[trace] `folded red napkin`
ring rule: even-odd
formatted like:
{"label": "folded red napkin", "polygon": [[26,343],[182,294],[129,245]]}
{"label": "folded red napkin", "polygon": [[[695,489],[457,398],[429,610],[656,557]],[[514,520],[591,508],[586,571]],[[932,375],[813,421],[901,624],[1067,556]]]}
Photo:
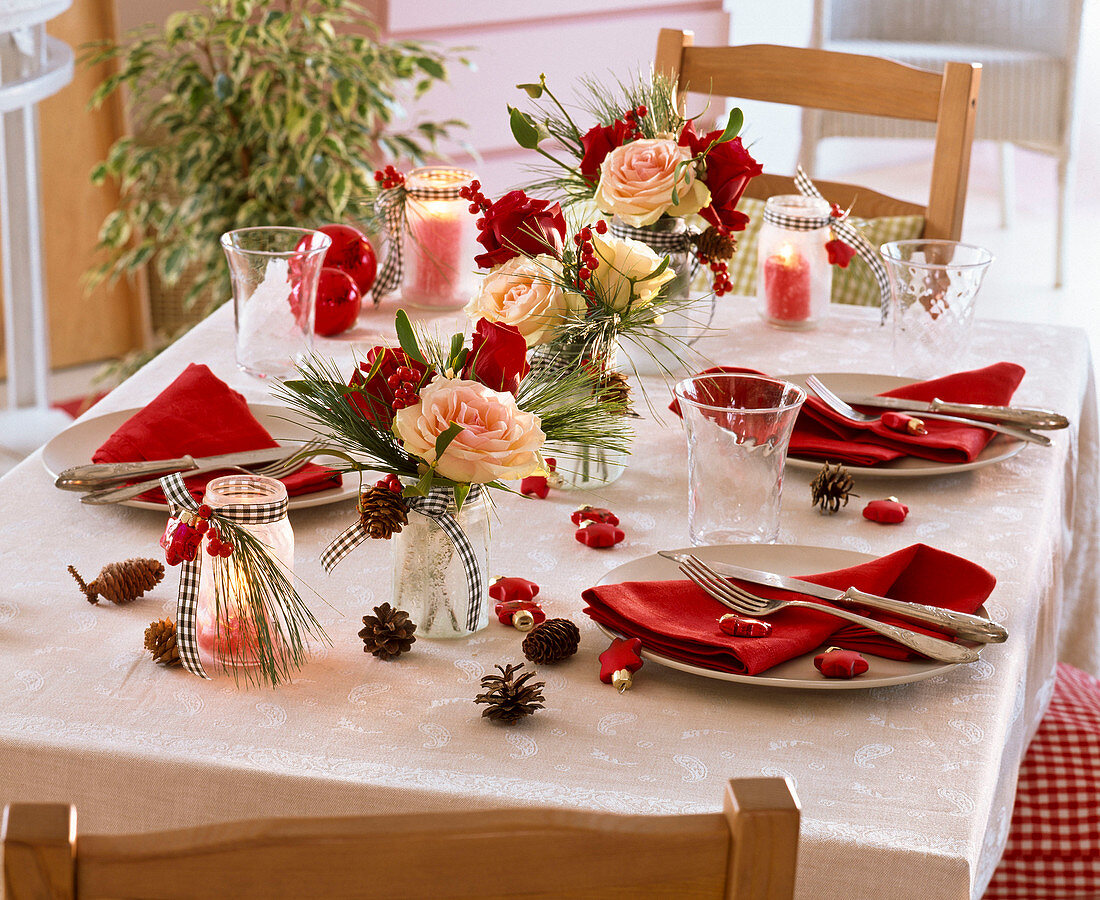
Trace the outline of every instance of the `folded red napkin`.
{"label": "folded red napkin", "polygon": [[[884,637],[830,615],[802,609],[785,609],[766,618],[773,628],[767,637],[736,637],[721,632],[716,621],[729,610],[687,580],[613,583],[588,589],[581,595],[588,605],[585,611],[593,620],[628,637],[640,638],[645,648],[677,660],[723,672],[753,675],[818,648],[825,642],[866,653],[899,659],[913,658],[912,652]],[[849,568],[798,577],[842,591],[853,586],[869,593],[969,613],[977,610],[992,591],[997,580],[986,570],[966,559],[917,543],[889,555]],[[747,589],[760,596],[807,600],[827,607],[827,602],[796,593],[740,582]],[[875,618],[928,634],[939,633],[907,621],[875,613]]]}
{"label": "folded red napkin", "polygon": [[[878,421],[864,424],[853,423],[834,412],[817,398],[809,393],[798,418],[789,445],[789,455],[869,467],[909,455],[945,463],[972,462],[996,434],[986,429],[931,419],[925,420],[926,435],[898,433],[887,428]],[[929,402],[934,399],[991,405],[1008,405],[1026,371],[1014,363],[1000,362],[984,368],[962,372],[882,392],[882,396]],[[701,373],[736,372],[759,374],[747,368],[717,367]],[[670,408],[679,415],[679,404],[674,400]]]}
{"label": "folded red napkin", "polygon": [[[244,397],[215,376],[206,365],[192,364],[144,408],[121,425],[93,455],[93,462],[102,463],[168,459],[189,455],[201,457],[274,447],[278,444],[252,414]],[[341,485],[341,475],[334,470],[312,463],[281,480],[291,496],[310,493]],[[199,498],[207,482],[220,474],[215,472],[187,479],[187,487]],[[163,503],[163,493],[159,489],[142,494],[140,499]]]}

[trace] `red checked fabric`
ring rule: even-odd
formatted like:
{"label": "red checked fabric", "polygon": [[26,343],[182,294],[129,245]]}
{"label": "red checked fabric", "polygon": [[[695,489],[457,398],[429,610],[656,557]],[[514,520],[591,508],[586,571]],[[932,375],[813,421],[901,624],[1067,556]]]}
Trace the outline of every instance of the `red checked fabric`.
{"label": "red checked fabric", "polygon": [[1081,900],[1100,898],[1100,681],[1069,665],[1059,664],[1052,702],[1026,754],[1020,770],[1015,805],[1007,847],[983,900]]}

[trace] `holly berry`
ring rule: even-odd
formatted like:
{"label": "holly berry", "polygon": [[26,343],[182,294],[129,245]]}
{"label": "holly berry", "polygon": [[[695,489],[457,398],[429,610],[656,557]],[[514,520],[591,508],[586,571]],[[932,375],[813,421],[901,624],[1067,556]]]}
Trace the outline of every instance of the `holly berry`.
{"label": "holly berry", "polygon": [[331,267],[324,267],[318,283],[314,331],[317,335],[328,336],[337,335],[353,326],[357,320],[362,304],[362,295],[356,283],[350,275],[343,270]]}
{"label": "holly berry", "polygon": [[324,258],[324,266],[342,270],[353,279],[361,295],[367,294],[373,286],[377,272],[377,260],[375,252],[366,236],[359,229],[343,224],[329,224],[317,229],[331,238],[331,244]]}
{"label": "holly berry", "polygon": [[389,190],[405,183],[405,176],[392,165],[388,165],[383,168],[374,172],[374,180],[380,183],[384,190]]}
{"label": "holly berry", "polygon": [[376,482],[375,487],[382,488],[387,488],[396,494],[401,494],[403,490],[403,486],[396,475],[390,473],[383,478]]}

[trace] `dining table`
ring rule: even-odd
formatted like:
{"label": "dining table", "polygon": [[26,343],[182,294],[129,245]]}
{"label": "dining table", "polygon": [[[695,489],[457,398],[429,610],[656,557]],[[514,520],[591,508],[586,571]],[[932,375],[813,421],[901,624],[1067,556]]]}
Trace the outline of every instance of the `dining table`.
{"label": "dining table", "polygon": [[[582,592],[625,563],[689,544],[685,439],[680,422],[668,412],[672,376],[634,377],[635,437],[626,473],[613,483],[587,491],[552,489],[545,500],[497,491],[491,517],[491,573],[533,579],[547,615],[571,619],[580,629],[579,652],[558,664],[537,666],[545,707],[512,727],[489,721],[473,701],[481,678],[503,664],[523,662],[522,633],[496,621],[467,639],[416,641],[409,652],[386,662],[364,652],[362,618],[391,597],[392,552],[386,541],[368,541],[327,575],[318,562],[322,549],[357,517],[354,499],[292,510],[296,572],[306,601],[328,635],[290,682],[273,689],[156,666],[142,643],[149,622],[175,615],[178,569],[134,603],[90,605],[65,568],[92,575],[108,562],[157,556],[167,514],[137,507],[83,505],[77,494],[57,490],[38,450],[0,480],[0,801],[73,802],[86,832],[125,833],[269,816],[353,815],[515,807],[593,809],[635,814],[715,812],[727,779],[746,776],[788,777],[803,807],[796,891],[798,898],[980,898],[1006,843],[1020,761],[1048,703],[1059,659],[1100,674],[1097,399],[1089,345],[1080,328],[978,320],[968,359],[944,359],[945,372],[1007,360],[1027,370],[1013,403],[1059,410],[1072,420],[1051,442],[972,470],[900,477],[857,474],[854,499],[830,516],[810,503],[814,467],[786,467],[778,546],[882,555],[920,542],[975,561],[998,579],[984,608],[1010,631],[1006,643],[985,645],[979,658],[920,681],[844,690],[789,689],[761,679],[731,682],[647,661],[622,694],[600,680],[598,656],[610,641],[583,612]],[[764,324],[746,298],[723,297],[708,329],[690,350],[689,367],[742,366],[770,373],[891,373],[891,333],[876,310],[836,307],[814,331],[783,331]],[[270,384],[236,369],[232,311],[227,304],[86,411],[81,421],[145,405],[191,362],[202,363],[253,403],[274,403]],[[614,510],[627,537],[612,548],[593,549],[575,539],[571,513],[585,502]],[[348,373],[373,342],[359,329],[315,346]],[[896,495],[910,510],[902,524],[880,525],[859,514],[867,501]],[[501,857],[484,865],[518,865],[538,847],[501,845]],[[462,325],[460,312],[431,316],[429,324]]]}

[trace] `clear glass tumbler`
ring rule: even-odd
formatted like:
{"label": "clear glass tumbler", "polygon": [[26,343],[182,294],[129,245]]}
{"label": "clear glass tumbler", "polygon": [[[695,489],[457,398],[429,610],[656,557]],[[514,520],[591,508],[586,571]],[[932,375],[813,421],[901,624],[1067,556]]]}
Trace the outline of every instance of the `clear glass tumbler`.
{"label": "clear glass tumbler", "polygon": [[314,230],[284,227],[251,227],[228,232],[221,239],[231,274],[235,319],[237,364],[243,370],[257,377],[289,377],[294,373],[296,364],[312,349],[316,291],[325,254],[332,242],[328,236]]}
{"label": "clear glass tumbler", "polygon": [[924,379],[943,375],[965,367],[970,345],[976,297],[985,273],[994,258],[989,251],[977,246],[951,241],[918,239],[885,243],[880,249],[890,279],[893,352],[895,373]]}
{"label": "clear glass tumbler", "polygon": [[694,545],[739,542],[772,543],[778,537],[784,464],[792,429],[807,394],[796,385],[762,376],[739,374],[702,374],[679,382],[674,389],[687,435],[689,478],[689,533]]}

